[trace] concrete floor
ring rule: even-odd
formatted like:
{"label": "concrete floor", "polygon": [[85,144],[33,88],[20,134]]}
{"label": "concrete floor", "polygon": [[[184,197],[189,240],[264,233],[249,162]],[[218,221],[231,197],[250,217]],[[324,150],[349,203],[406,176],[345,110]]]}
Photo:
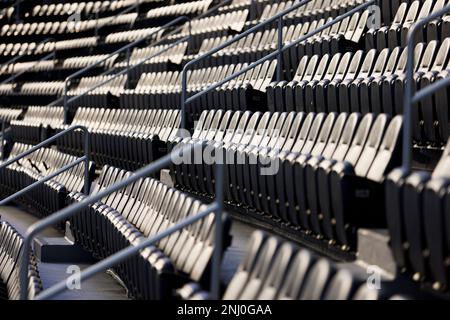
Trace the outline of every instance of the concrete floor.
{"label": "concrete floor", "polygon": [[[88,300],[120,300],[127,299],[125,289],[108,273],[102,273],[82,283],[80,290],[70,290],[59,295],[54,299],[69,300],[75,300],[79,299]],[[238,221],[233,221],[230,232],[232,236],[232,242],[225,252],[222,263],[222,282],[225,284],[229,283],[244,255],[247,243],[254,228],[251,227]],[[19,233],[24,234],[29,226],[40,220],[24,210],[11,206],[0,207],[0,215],[1,219],[9,222]],[[71,273],[67,273],[73,263],[55,263],[39,262],[39,270],[44,289],[47,288],[68,277]],[[47,228],[39,237],[43,239],[63,237],[63,234],[54,228]],[[88,267],[90,263],[78,263],[75,265],[82,270]]]}
{"label": "concrete floor", "polygon": [[[55,297],[58,300],[123,300],[127,299],[126,291],[109,273],[101,273],[86,281],[81,283],[80,289],[69,290]],[[38,266],[44,289],[48,288],[56,283],[69,277],[71,273],[67,273],[70,269],[73,263],[47,263],[39,262]],[[16,228],[17,231],[23,235],[28,227],[39,220],[27,212],[16,207],[5,206],[0,208],[0,215],[1,219],[6,221]],[[47,228],[39,237],[60,237],[64,236],[59,231],[54,228]],[[84,263],[75,265],[82,270],[86,268],[91,264]]]}

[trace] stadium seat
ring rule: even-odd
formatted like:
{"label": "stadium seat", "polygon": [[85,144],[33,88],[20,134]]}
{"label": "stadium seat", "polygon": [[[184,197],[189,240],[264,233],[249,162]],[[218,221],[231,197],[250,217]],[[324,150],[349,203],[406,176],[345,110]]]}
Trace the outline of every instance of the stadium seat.
{"label": "stadium seat", "polygon": [[[20,292],[19,275],[19,256],[23,242],[23,238],[11,225],[4,221],[0,221],[0,300],[18,300]],[[42,285],[35,256],[31,252],[30,257],[31,262],[28,269],[28,298],[32,298],[39,294],[42,289]]]}
{"label": "stadium seat", "polygon": [[[56,225],[56,232],[68,237],[98,261],[151,238],[204,210],[218,195],[217,162],[223,169],[224,226],[220,291],[222,299],[360,300],[407,299],[421,297],[448,298],[450,275],[449,269],[450,227],[449,221],[450,191],[447,163],[450,152],[449,87],[441,88],[412,106],[410,126],[404,124],[404,95],[407,88],[408,35],[416,23],[450,4],[445,0],[378,0],[375,5],[354,11],[365,0],[313,0],[268,23],[276,15],[298,4],[301,0],[206,0],[172,1],[167,0],[53,1],[0,1],[0,86],[1,164],[60,132],[62,137],[0,170],[0,194],[2,200],[82,157],[89,141],[89,180],[85,181],[84,161],[7,204],[39,220],[123,181],[136,171],[172,153],[172,163],[103,198]],[[213,251],[216,246],[213,214],[184,228],[113,267],[111,271],[127,289],[129,299],[209,299]],[[415,35],[413,53],[413,94],[450,76],[450,13],[425,24]],[[18,253],[23,241],[8,213],[0,223],[0,298],[18,299]],[[389,279],[380,291],[368,288],[362,265],[376,264]],[[34,298],[42,289],[37,270],[40,260],[31,256],[29,298]],[[403,129],[411,128],[412,144],[403,145]],[[411,165],[400,156],[404,145],[410,148]],[[88,128],[88,141],[83,130],[65,131],[76,125]],[[229,45],[209,56],[211,51],[231,40]],[[321,28],[320,32],[299,42],[298,39]],[[194,146],[191,152],[180,152],[185,146]],[[233,77],[213,90],[208,88]],[[272,53],[270,59],[254,63]],[[389,261],[390,249],[396,263]],[[277,52],[280,44],[288,49]],[[185,95],[182,80],[187,79]],[[349,11],[352,15],[336,19]],[[256,26],[252,32],[236,38]]]}
{"label": "stadium seat", "polygon": [[[156,180],[148,178],[142,179],[123,190],[112,194],[93,204],[71,219],[71,228],[76,239],[82,246],[100,260],[130,245],[136,244],[148,237],[152,237],[187,217],[200,212],[206,208],[202,203]],[[187,278],[199,282],[206,283],[209,278],[209,268],[214,246],[214,216],[210,216],[175,233],[171,236],[160,241],[157,246],[147,248],[138,256],[117,267],[117,272],[126,284],[133,297],[140,299],[164,299],[170,297],[172,290]],[[93,193],[100,191],[130,175],[130,172],[105,165],[98,179],[94,182]],[[87,196],[78,192],[73,192],[68,195],[69,204],[81,201]],[[230,226],[229,221],[224,219],[224,250],[231,240],[228,235]],[[139,270],[137,275],[134,270]]]}

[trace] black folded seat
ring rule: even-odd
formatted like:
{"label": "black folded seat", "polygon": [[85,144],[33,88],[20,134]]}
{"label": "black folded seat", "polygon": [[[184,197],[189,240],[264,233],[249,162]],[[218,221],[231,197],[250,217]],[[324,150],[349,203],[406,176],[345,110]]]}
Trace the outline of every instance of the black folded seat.
{"label": "black folded seat", "polygon": [[[10,224],[5,221],[1,221],[0,224],[0,300],[19,300],[21,291],[19,276],[20,258],[21,249],[23,244],[23,238]],[[22,289],[27,291],[27,295],[28,299],[32,299],[42,291],[42,285],[38,270],[37,261],[33,252],[30,252],[30,263],[28,267],[28,287]]]}
{"label": "black folded seat", "polygon": [[447,291],[450,273],[447,262],[448,254],[449,225],[447,220],[449,205],[448,199],[449,173],[449,162],[450,142],[448,142],[438,163],[432,173],[421,171],[410,173],[403,168],[394,169],[388,176],[385,190],[386,194],[386,214],[391,240],[392,251],[399,269],[407,272],[417,281],[425,281],[436,290]]}
{"label": "black folded seat", "polygon": [[[155,236],[186,218],[204,210],[206,205],[154,179],[141,179],[125,188],[106,197],[86,208],[70,219],[70,223],[75,239],[96,258],[102,259],[131,245],[135,245],[149,237]],[[210,215],[199,221],[186,227],[142,251],[139,256],[131,258],[115,267],[116,272],[126,285],[132,297],[139,299],[168,299],[173,295],[172,291],[190,280],[206,285],[209,283],[211,261],[214,249],[214,216]],[[93,184],[92,193],[98,192],[130,176],[131,172],[104,165],[99,177]],[[68,195],[68,203],[80,202],[87,197],[83,193],[73,192]],[[230,242],[229,233],[230,221],[224,216],[224,249]]]}
{"label": "black folded seat", "polygon": [[[42,148],[35,152],[3,169],[0,179],[1,192],[4,196],[8,196],[47,176],[62,167],[76,160],[77,158],[49,148]],[[31,208],[32,212],[40,216],[47,216],[59,210],[64,207],[67,192],[72,191],[82,192],[84,188],[84,162],[62,173],[56,177],[42,184],[38,187],[26,193],[16,200],[20,203]],[[15,143],[11,152],[10,157],[14,157],[27,150],[32,147],[29,145]],[[95,164],[91,162],[88,169],[89,179],[94,176]]]}

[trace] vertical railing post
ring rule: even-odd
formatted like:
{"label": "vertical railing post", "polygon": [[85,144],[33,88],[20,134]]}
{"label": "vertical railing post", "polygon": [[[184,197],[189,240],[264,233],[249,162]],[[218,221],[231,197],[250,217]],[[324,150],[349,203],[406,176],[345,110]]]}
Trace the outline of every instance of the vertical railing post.
{"label": "vertical railing post", "polygon": [[95,25],[95,29],[94,33],[95,37],[98,37],[98,29],[99,31],[98,24],[98,20],[99,16],[98,9],[95,13],[96,24]]}
{"label": "vertical railing post", "polygon": [[278,53],[277,60],[277,81],[281,81],[282,79],[282,61],[283,53],[282,55],[283,41],[282,37],[283,35],[283,30],[282,32],[283,24],[283,16],[278,17],[278,22],[277,35],[278,33],[277,46]]}
{"label": "vertical railing post", "polygon": [[67,105],[67,101],[68,97],[67,97],[69,81],[66,78],[66,80],[64,83],[64,89],[63,104],[64,120],[64,124],[66,124],[67,125],[69,121],[69,106]]}
{"label": "vertical railing post", "polygon": [[187,70],[182,72],[181,94],[181,106],[180,104],[181,112],[181,120],[180,118],[181,129],[186,130],[186,104],[187,84]]}
{"label": "vertical railing post", "polygon": [[128,48],[126,52],[127,60],[127,70],[126,87],[128,89],[130,89],[129,83],[129,79],[130,73],[129,75],[130,67],[130,48]]}
{"label": "vertical railing post", "polygon": [[220,296],[221,288],[220,289],[221,280],[220,273],[222,260],[223,234],[222,218],[223,208],[223,198],[224,162],[224,156],[220,159],[216,159],[215,178],[215,202],[217,206],[217,210],[214,214],[214,224],[215,236],[214,243],[215,243],[213,255],[211,274],[211,292],[213,299],[219,300]]}
{"label": "vertical railing post", "polygon": [[84,144],[85,162],[84,167],[85,165],[84,171],[84,175],[85,179],[84,184],[84,192],[88,197],[90,189],[89,178],[89,172],[90,152],[90,135],[86,129],[83,133],[84,139]]}

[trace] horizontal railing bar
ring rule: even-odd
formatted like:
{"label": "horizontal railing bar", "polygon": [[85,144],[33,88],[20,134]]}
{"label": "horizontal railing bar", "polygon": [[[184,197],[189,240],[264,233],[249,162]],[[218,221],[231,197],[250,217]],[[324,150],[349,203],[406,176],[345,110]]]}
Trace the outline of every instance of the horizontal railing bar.
{"label": "horizontal railing bar", "polygon": [[[428,22],[432,21],[449,12],[450,12],[450,5],[447,5],[439,10],[418,21],[409,29],[407,37],[407,46],[406,44],[407,52],[406,77],[403,101],[403,132],[402,166],[405,172],[409,173],[411,169],[412,155],[412,114],[411,110],[413,101],[412,96],[412,88],[414,69],[414,56],[415,34],[423,28]],[[424,92],[428,94],[429,90]]]}
{"label": "horizontal railing bar", "polygon": [[[204,218],[218,209],[217,203],[212,203],[205,210],[193,216],[183,219],[182,221],[162,232],[143,241],[137,245],[133,246],[133,245],[127,247],[91,266],[82,271],[79,275],[79,280],[83,281],[88,279],[100,272],[105,271],[123,261],[136,254],[140,251],[152,245],[166,237]],[[35,299],[40,300],[48,299],[64,291],[68,290],[67,283],[67,279],[61,281],[40,293]]]}
{"label": "horizontal railing bar", "polygon": [[70,127],[63,131],[58,133],[46,140],[38,144],[18,155],[13,158],[6,161],[0,164],[0,170],[4,168],[30,154],[43,147],[44,147],[53,142],[62,136],[63,136],[69,132],[76,130],[81,130],[85,132],[85,133],[89,133],[86,127],[81,125],[75,125],[71,127]]}
{"label": "horizontal railing bar", "polygon": [[[172,153],[178,153],[190,152],[201,146],[199,145],[189,145],[183,148],[175,150],[171,153],[166,155],[133,173],[128,177],[97,193],[89,196],[81,201],[73,204],[60,210],[45,218],[40,220],[28,228],[25,235],[22,248],[20,274],[20,284],[21,288],[27,288],[27,271],[29,263],[29,253],[32,239],[40,232],[46,228],[72,216],[80,210],[98,201],[112,193],[124,188],[128,185],[135,182],[140,179],[148,176],[154,172],[162,169],[171,163],[172,159]],[[26,290],[21,290],[21,299],[24,300],[27,298]]]}
{"label": "horizontal railing bar", "polygon": [[64,166],[52,173],[39,180],[16,192],[8,197],[4,199],[0,200],[0,206],[3,206],[12,201],[16,199],[29,191],[30,191],[40,185],[52,179],[75,166],[85,161],[87,156],[83,156],[68,164]]}

